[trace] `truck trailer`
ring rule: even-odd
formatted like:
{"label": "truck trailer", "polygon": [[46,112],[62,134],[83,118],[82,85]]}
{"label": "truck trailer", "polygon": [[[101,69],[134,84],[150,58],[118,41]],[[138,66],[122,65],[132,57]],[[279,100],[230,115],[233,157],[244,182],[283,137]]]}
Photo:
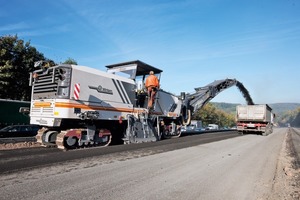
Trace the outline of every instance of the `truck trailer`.
{"label": "truck trailer", "polygon": [[11,125],[28,125],[30,121],[29,115],[22,112],[20,111],[23,110],[28,109],[28,113],[29,112],[30,102],[28,101],[13,100],[7,99],[0,99],[0,128]]}
{"label": "truck trailer", "polygon": [[240,134],[247,133],[253,132],[265,136],[273,132],[273,121],[274,115],[270,106],[266,104],[257,104],[255,105],[238,105],[236,108],[236,115],[237,129]]}

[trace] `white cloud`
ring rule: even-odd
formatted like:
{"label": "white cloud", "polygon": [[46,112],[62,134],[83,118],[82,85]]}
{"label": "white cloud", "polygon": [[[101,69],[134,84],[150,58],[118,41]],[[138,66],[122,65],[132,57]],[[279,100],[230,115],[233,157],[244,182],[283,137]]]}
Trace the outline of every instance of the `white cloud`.
{"label": "white cloud", "polygon": [[0,31],[5,32],[9,32],[18,30],[27,29],[30,27],[24,22],[18,22],[20,23],[9,24],[2,26],[0,26]]}

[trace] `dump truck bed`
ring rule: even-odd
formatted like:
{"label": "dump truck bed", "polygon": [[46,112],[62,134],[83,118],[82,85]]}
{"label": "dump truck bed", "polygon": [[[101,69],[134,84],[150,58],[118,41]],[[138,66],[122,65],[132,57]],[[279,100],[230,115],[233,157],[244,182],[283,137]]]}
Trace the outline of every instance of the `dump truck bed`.
{"label": "dump truck bed", "polygon": [[271,122],[272,120],[272,113],[271,115],[272,109],[266,104],[261,104],[259,105],[241,105],[237,106],[237,116],[236,114],[237,121],[252,122]]}

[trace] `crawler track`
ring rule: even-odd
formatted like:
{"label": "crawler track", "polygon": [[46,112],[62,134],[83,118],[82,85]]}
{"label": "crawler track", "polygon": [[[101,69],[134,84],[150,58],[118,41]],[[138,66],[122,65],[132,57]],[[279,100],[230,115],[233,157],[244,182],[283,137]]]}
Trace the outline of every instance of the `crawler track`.
{"label": "crawler track", "polygon": [[52,131],[46,128],[41,128],[36,136],[37,143],[41,144],[41,146],[48,147],[56,147],[59,149],[64,150],[68,150],[81,148],[94,147],[103,147],[107,146],[111,143],[112,139],[112,135],[111,134],[104,131],[100,131],[100,132],[96,134],[93,141],[87,140],[82,139],[82,133],[87,131],[84,130],[86,129],[75,129],[65,130],[58,133],[56,131]]}

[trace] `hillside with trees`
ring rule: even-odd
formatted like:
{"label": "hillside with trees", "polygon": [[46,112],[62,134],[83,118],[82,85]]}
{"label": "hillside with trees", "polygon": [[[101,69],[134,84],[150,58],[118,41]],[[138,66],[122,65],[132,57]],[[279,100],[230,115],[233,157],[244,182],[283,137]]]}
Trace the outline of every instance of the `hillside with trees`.
{"label": "hillside with trees", "polygon": [[297,108],[297,109],[290,111],[284,112],[280,117],[280,121],[279,119],[278,123],[280,126],[285,126],[289,125],[295,127],[300,127],[300,107]]}
{"label": "hillside with trees", "polygon": [[215,105],[211,103],[207,103],[204,107],[195,112],[192,118],[194,119],[192,120],[201,120],[204,127],[205,127],[209,124],[216,124],[220,126],[218,127],[230,127],[235,126],[235,115],[232,113],[227,112],[221,109],[216,107]]}

